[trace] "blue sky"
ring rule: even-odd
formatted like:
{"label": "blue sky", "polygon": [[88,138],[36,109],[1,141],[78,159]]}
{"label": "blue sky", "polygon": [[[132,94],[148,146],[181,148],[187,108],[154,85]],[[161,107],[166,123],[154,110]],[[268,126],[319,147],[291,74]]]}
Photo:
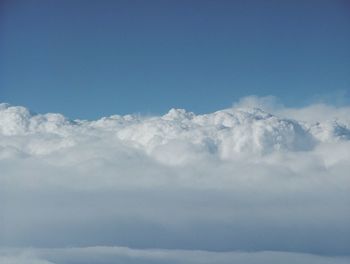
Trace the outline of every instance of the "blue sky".
{"label": "blue sky", "polygon": [[141,113],[163,113],[172,107],[184,108],[197,113],[208,112],[228,107],[241,97],[254,94],[259,96],[274,95],[287,105],[298,106],[319,100],[325,100],[329,103],[349,105],[350,77],[350,1],[342,0],[274,1],[76,1],[29,0],[23,1],[1,1],[0,12],[0,101],[28,107],[38,112],[60,112],[72,118],[86,118],[90,119],[112,114]]}

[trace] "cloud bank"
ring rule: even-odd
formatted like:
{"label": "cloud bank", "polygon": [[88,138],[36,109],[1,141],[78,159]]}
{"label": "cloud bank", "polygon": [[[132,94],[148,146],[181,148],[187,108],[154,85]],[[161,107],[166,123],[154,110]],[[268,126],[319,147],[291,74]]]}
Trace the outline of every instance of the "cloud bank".
{"label": "cloud bank", "polygon": [[0,261],[6,263],[84,263],[94,257],[96,263],[347,263],[350,252],[350,178],[350,108],[317,104],[302,108],[286,108],[271,97],[265,98],[250,97],[242,99],[231,108],[200,116],[182,109],[172,109],[164,116],[116,115],[94,121],[71,120],[59,114],[36,114],[23,107],[0,104]]}
{"label": "cloud bank", "polygon": [[183,263],[194,264],[204,264],[211,263],[228,264],[237,263],[258,264],[262,263],[277,264],[290,264],[294,263],[303,264],[345,264],[349,263],[350,258],[346,257],[329,257],[298,253],[265,251],[261,252],[214,252],[194,250],[169,250],[159,249],[137,250],[124,247],[87,247],[83,248],[55,249],[36,249],[24,250],[12,249],[12,251],[2,251],[3,256],[0,259],[1,263],[12,264],[51,264],[55,263],[80,264],[90,263],[113,264],[117,263],[134,264],[140,264],[145,263],[154,264],[158,264],[162,263],[167,264]]}

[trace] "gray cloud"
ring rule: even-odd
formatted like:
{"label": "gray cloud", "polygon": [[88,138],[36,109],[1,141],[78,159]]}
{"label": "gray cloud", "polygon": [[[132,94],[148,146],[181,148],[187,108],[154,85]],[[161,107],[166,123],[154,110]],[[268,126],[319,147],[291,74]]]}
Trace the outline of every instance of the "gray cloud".
{"label": "gray cloud", "polygon": [[125,247],[89,247],[85,248],[44,249],[20,249],[2,252],[3,256],[0,256],[0,261],[10,264],[34,263],[37,264],[59,264],[63,263],[68,264],[73,264],[98,263],[102,264],[121,263],[130,264],[147,263],[154,264],[158,263],[167,264],[183,263],[194,264],[205,264],[209,263],[226,264],[242,263],[253,264],[261,264],[266,263],[275,264],[292,264],[296,263],[301,264],[343,264],[348,263],[350,259],[347,257],[327,257],[314,255],[289,252],[275,252],[271,251],[253,252],[212,252],[208,251],[168,250],[153,249],[139,250],[132,249]]}

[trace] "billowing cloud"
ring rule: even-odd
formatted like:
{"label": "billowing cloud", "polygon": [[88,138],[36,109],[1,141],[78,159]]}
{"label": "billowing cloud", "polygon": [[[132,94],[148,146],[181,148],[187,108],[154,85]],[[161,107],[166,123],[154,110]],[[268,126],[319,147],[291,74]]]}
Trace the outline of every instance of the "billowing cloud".
{"label": "billowing cloud", "polygon": [[350,254],[350,177],[350,136],[349,109],[323,105],[313,105],[303,108],[293,109],[284,107],[272,98],[249,97],[242,100],[231,108],[199,116],[181,109],[172,109],[164,116],[116,115],[93,121],[71,120],[59,114],[36,114],[23,107],[0,104],[0,246],[0,261],[7,263],[46,263],[85,263],[88,258],[98,256],[95,263],[337,263],[346,263]]}

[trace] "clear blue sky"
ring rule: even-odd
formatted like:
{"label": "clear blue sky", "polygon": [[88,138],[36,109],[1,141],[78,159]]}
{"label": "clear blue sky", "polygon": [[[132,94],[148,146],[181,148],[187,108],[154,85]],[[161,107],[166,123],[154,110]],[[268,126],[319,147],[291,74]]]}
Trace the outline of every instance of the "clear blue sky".
{"label": "clear blue sky", "polygon": [[145,113],[162,113],[173,107],[185,108],[198,113],[208,112],[228,107],[240,97],[253,94],[258,96],[275,95],[288,105],[302,105],[318,98],[335,98],[332,94],[342,94],[341,102],[349,103],[350,79],[350,0],[301,0],[269,1],[231,0],[225,1],[139,0],[112,1],[64,0],[22,0],[1,0],[0,8],[0,101],[28,107],[38,112],[60,112],[72,118],[95,118],[116,113],[120,114],[140,112]]}

